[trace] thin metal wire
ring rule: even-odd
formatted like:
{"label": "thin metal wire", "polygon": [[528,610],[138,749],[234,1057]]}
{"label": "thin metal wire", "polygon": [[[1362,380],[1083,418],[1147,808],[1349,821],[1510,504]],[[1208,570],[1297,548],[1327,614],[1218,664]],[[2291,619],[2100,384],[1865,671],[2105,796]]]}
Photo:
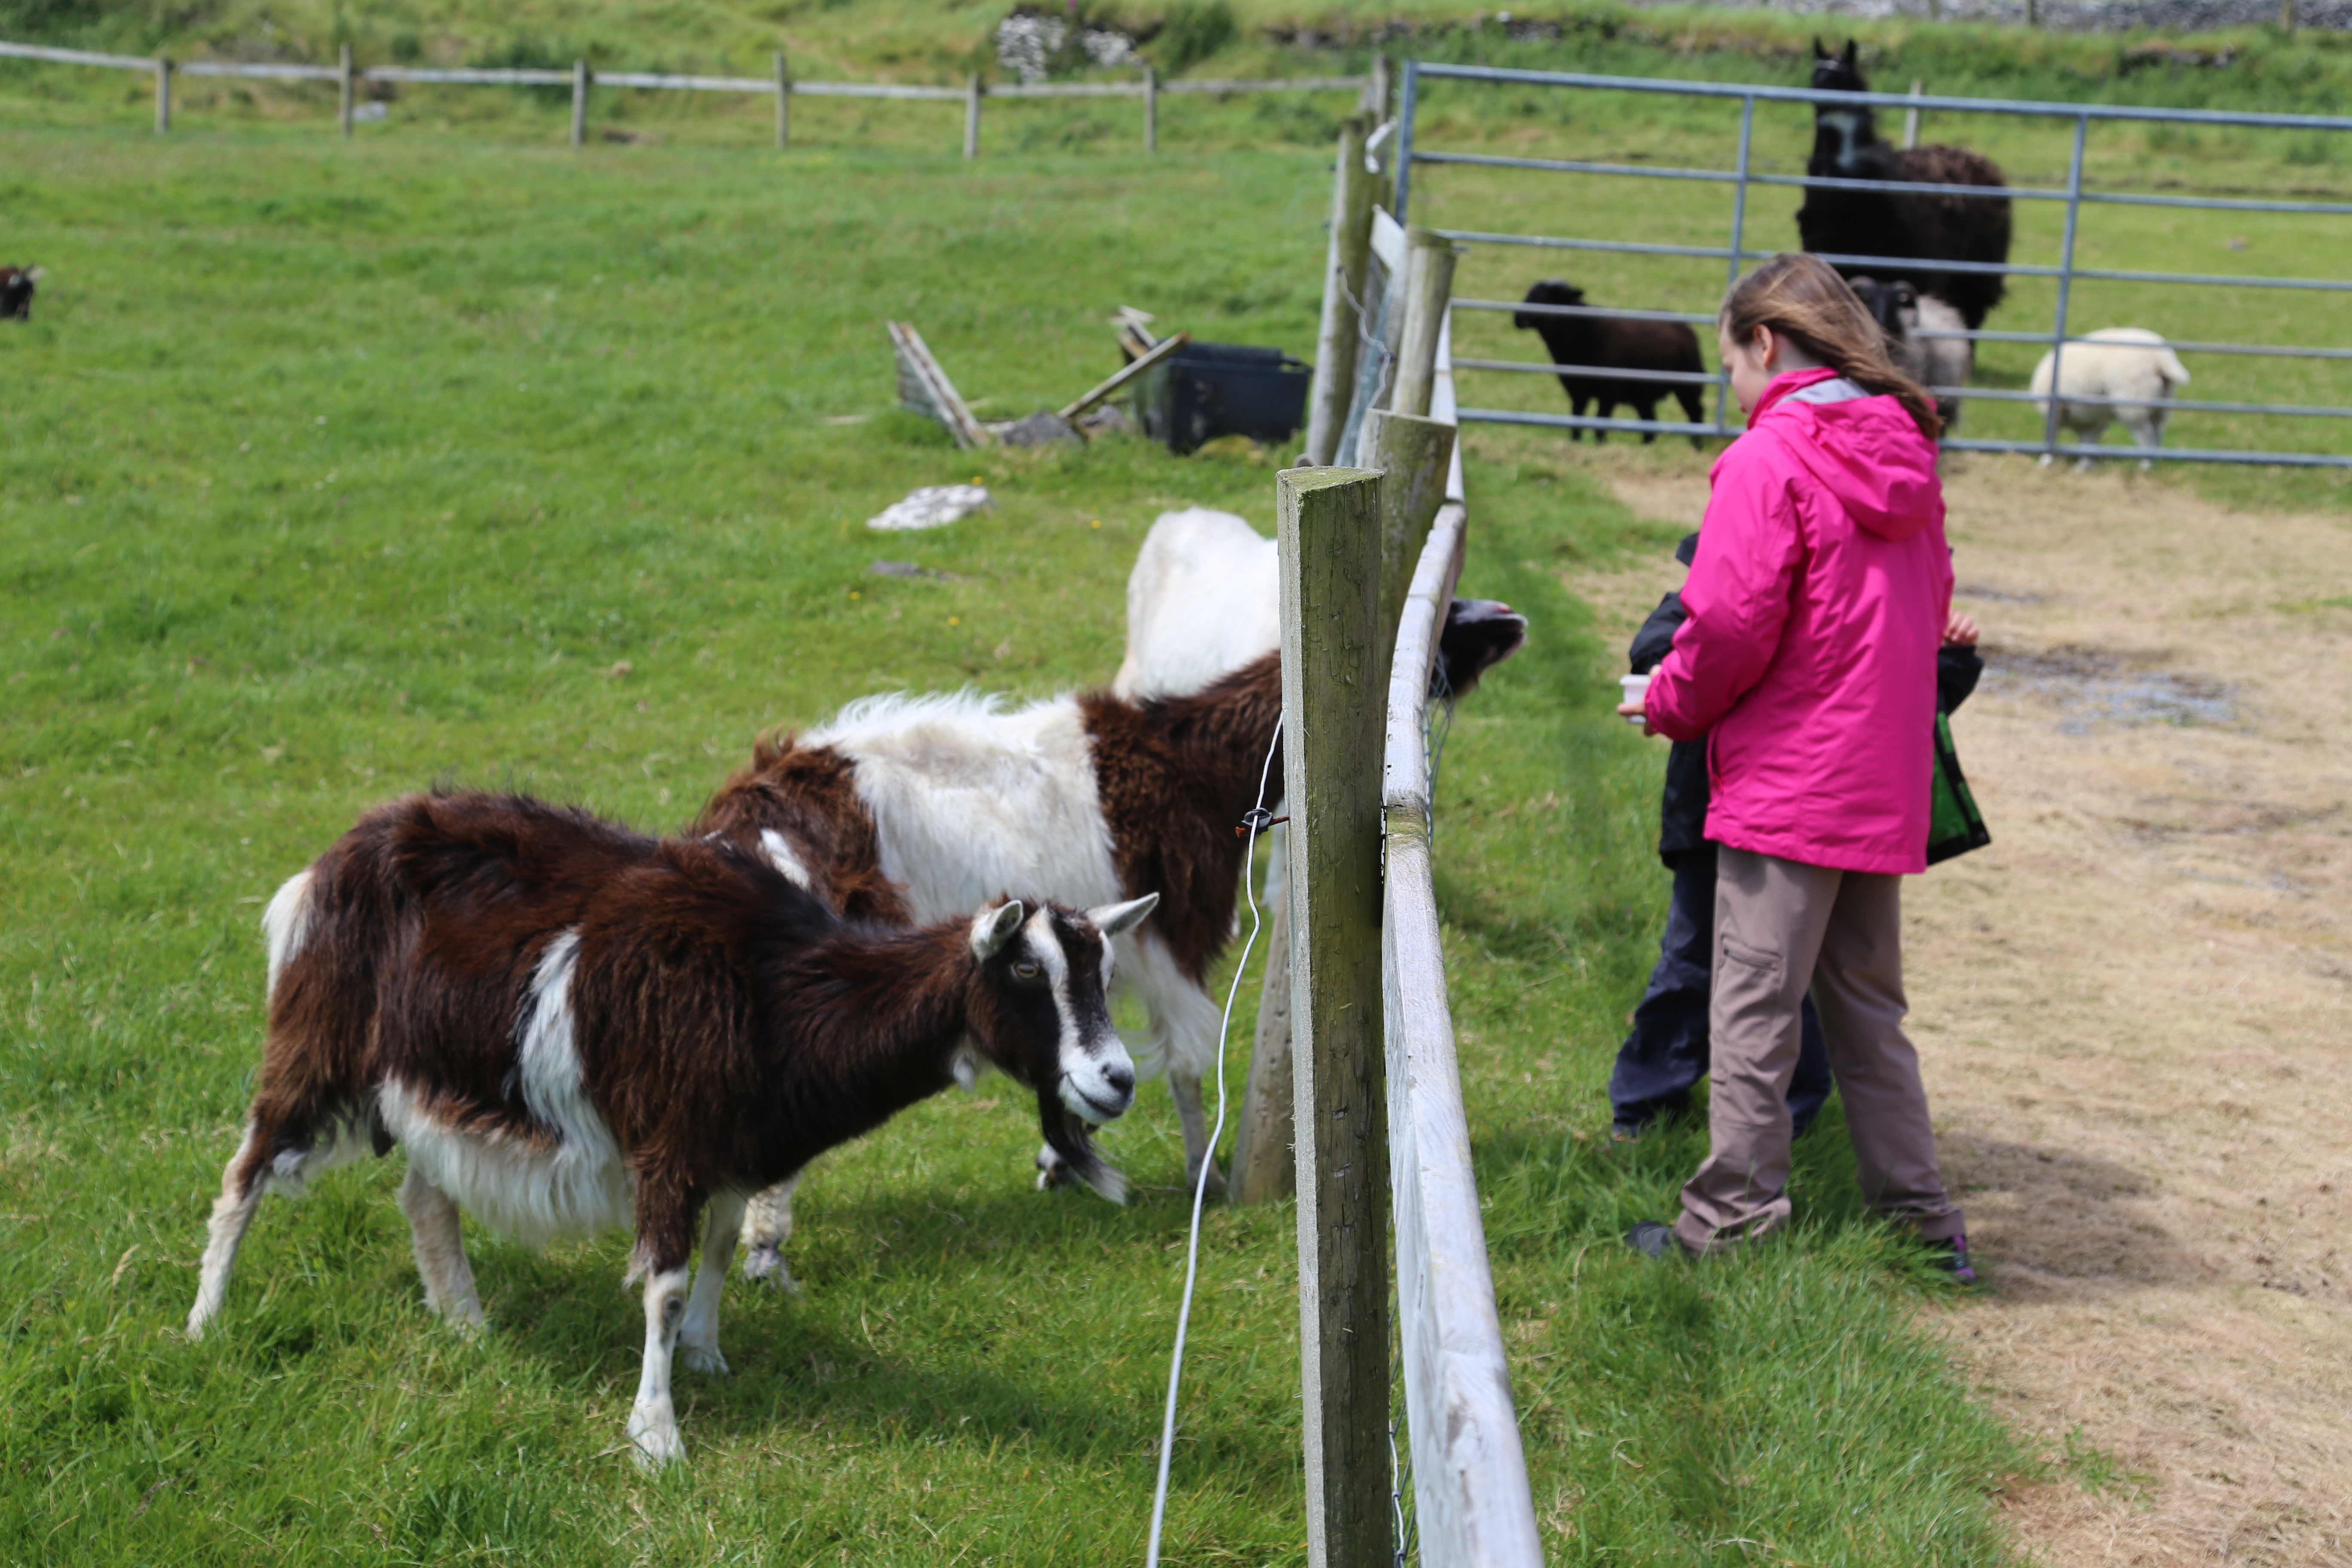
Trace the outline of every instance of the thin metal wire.
{"label": "thin metal wire", "polygon": [[[1197,1279],[1201,1220],[1208,1177],[1226,1120],[1225,1048],[1234,1004],[1263,921],[1248,867],[1257,840],[1259,816],[1250,815],[1242,882],[1252,922],[1225,1003],[1216,1060],[1216,1112],[1204,1159],[1194,1181],[1184,1282],[1171,1358],[1156,1482],[1149,1529],[1146,1568],[1157,1568],[1171,1473],[1181,1367]],[[1278,717],[1262,768],[1255,809],[1263,812],[1272,761],[1281,738],[1282,723]]]}

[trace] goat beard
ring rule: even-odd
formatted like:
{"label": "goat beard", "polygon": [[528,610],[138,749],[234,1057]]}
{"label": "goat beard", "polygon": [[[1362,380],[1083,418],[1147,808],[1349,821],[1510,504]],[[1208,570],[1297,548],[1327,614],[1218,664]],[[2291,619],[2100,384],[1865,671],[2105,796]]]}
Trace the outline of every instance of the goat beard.
{"label": "goat beard", "polygon": [[1040,1126],[1045,1142],[1063,1162],[1063,1173],[1080,1182],[1111,1203],[1124,1205],[1129,1188],[1122,1173],[1104,1160],[1094,1146],[1089,1125],[1070,1112],[1060,1101],[1056,1089],[1046,1089],[1039,1093]]}

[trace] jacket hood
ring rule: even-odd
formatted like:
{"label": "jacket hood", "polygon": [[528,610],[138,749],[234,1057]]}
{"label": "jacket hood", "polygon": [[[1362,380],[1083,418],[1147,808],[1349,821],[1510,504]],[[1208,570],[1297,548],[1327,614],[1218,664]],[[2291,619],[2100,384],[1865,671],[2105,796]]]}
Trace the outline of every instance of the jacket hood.
{"label": "jacket hood", "polygon": [[1866,394],[1829,368],[1788,372],[1770,382],[1748,424],[1751,431],[1769,431],[1833,495],[1858,526],[1891,542],[1909,538],[1943,520],[1944,503],[1936,468],[1937,450],[1895,396]]}

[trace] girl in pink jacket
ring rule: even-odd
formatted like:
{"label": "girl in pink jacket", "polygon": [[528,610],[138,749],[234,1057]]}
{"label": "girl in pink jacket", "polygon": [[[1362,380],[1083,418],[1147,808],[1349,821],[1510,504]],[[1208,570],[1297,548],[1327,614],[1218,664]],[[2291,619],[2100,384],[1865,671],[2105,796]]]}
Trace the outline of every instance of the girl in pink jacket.
{"label": "girl in pink jacket", "polygon": [[1899,876],[1926,868],[1937,654],[1953,586],[1936,463],[1939,423],[1930,398],[1890,363],[1874,322],[1842,278],[1811,255],[1780,255],[1740,280],[1725,298],[1718,348],[1749,426],[1713,466],[1711,497],[1683,601],[1688,615],[1637,709],[1651,733],[1710,740],[1707,838],[1719,846],[1715,932],[1709,1158],[1685,1187],[1679,1220],[1638,1224],[1626,1239],[1646,1254],[1712,1250],[1759,1236],[1787,1221],[1790,1131],[1785,1092],[1799,1053],[1801,1002],[1812,991],[1870,1204],[1914,1226],[1969,1280],[1963,1223],[1941,1180],[1915,1050],[1902,1033]]}

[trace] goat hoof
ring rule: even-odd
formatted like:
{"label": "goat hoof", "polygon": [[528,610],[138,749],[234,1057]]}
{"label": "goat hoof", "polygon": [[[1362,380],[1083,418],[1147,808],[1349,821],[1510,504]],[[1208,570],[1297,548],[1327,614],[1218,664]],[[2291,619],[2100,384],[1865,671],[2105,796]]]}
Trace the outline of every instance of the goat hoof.
{"label": "goat hoof", "polygon": [[754,1247],[746,1257],[742,1269],[746,1278],[761,1281],[770,1289],[794,1296],[801,1294],[801,1288],[792,1276],[779,1248],[772,1247]]}
{"label": "goat hoof", "polygon": [[1034,1162],[1039,1171],[1036,1185],[1038,1191],[1047,1191],[1066,1184],[1069,1179],[1066,1165],[1050,1147],[1040,1149]]}
{"label": "goat hoof", "polygon": [[699,1374],[723,1378],[730,1375],[730,1370],[719,1346],[702,1347],[680,1344],[678,1354],[688,1370]]}
{"label": "goat hoof", "polygon": [[640,1469],[651,1472],[685,1461],[685,1450],[673,1416],[650,1417],[641,1412],[633,1412],[628,1426],[628,1436],[635,1449],[635,1459]]}

